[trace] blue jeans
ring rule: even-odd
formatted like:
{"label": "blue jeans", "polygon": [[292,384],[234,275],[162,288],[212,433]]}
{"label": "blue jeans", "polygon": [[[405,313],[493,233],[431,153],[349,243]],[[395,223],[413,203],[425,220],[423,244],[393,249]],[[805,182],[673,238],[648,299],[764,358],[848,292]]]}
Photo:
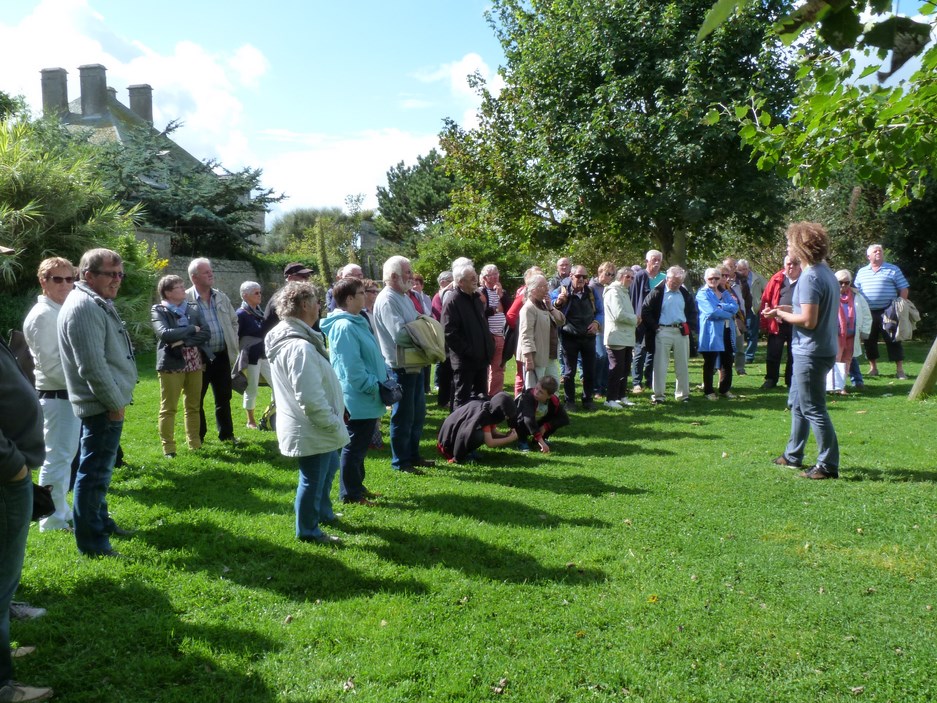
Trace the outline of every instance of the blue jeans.
{"label": "blue jeans", "polygon": [[375,418],[350,420],[345,424],[351,441],[341,451],[340,496],[342,500],[354,501],[364,497],[364,486],[365,470],[364,463],[370,442],[373,436],[375,425]]}
{"label": "blue jeans", "polygon": [[653,356],[647,349],[643,341],[636,343],[633,349],[632,372],[632,382],[634,386],[641,386],[648,388],[652,387],[653,361]]}
{"label": "blue jeans", "polygon": [[23,564],[32,509],[32,477],[28,475],[19,481],[7,483],[0,483],[0,688],[14,677],[10,647],[10,633],[9,606],[19,583]]}
{"label": "blue jeans", "polygon": [[759,315],[749,311],[746,316],[747,330],[747,345],[745,349],[745,359],[749,362],[753,361],[756,353],[760,326]]}
{"label": "blue jeans", "polygon": [[109,516],[106,496],[110,483],[122,432],[123,420],[109,421],[106,412],[93,416],[82,418],[79,465],[74,487],[73,508],[76,542],[80,552],[91,555],[105,553],[111,550],[109,536],[116,526]]}
{"label": "blue jeans", "polygon": [[411,467],[420,460],[419,447],[426,415],[426,406],[422,372],[411,373],[396,368],[393,372],[403,390],[403,395],[400,401],[392,407],[390,422],[390,437],[392,453],[392,469],[397,470]]}
{"label": "blue jeans", "polygon": [[331,520],[335,518],[330,497],[331,486],[339,466],[339,455],[337,450],[320,454],[299,457],[299,481],[294,505],[296,514],[296,534],[298,538],[315,538],[323,534],[319,526],[320,520]]}
{"label": "blue jeans", "polygon": [[864,381],[859,362],[857,357],[853,355],[848,371],[852,385],[856,387],[860,387],[864,385]]}
{"label": "blue jeans", "polygon": [[610,364],[602,333],[596,336],[596,354],[593,385],[595,392],[603,395],[607,395],[607,388]]}
{"label": "blue jeans", "polygon": [[833,367],[836,356],[818,358],[794,354],[793,359],[793,370],[788,402],[791,408],[791,435],[783,456],[791,463],[802,464],[806,442],[812,428],[818,447],[816,467],[825,473],[838,475],[839,457],[838,440],[826,407],[826,376]]}

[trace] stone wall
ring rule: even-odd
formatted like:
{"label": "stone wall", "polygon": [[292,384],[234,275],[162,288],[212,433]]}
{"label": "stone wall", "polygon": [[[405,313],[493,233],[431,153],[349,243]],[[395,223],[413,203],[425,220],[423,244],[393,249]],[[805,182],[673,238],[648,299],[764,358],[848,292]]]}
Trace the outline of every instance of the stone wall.
{"label": "stone wall", "polygon": [[[250,280],[262,284],[265,302],[282,280],[282,276],[277,280],[262,280],[250,262],[224,259],[211,259],[213,271],[215,276],[215,287],[227,294],[235,306],[239,305],[241,300],[239,291],[241,283]],[[184,279],[189,286],[188,266],[192,257],[171,256],[169,260],[169,264],[164,271],[164,275],[173,274],[178,275]]]}

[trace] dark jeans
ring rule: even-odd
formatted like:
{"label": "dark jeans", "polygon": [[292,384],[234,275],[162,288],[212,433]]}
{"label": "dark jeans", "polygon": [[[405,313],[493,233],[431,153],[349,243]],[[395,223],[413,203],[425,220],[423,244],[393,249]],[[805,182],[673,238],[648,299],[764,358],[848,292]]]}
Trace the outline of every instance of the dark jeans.
{"label": "dark jeans", "polygon": [[73,503],[74,524],[77,547],[84,554],[101,554],[111,550],[109,535],[114,531],[115,523],[109,516],[106,496],[112,475],[122,431],[123,420],[109,420],[106,412],[82,419],[79,466],[74,488]]}
{"label": "dark jeans", "polygon": [[29,475],[17,482],[0,482],[0,688],[13,678],[13,671],[10,642],[9,606],[19,583],[26,549],[26,545],[32,509],[32,477]]}
{"label": "dark jeans", "polygon": [[633,385],[648,388],[652,388],[653,360],[653,356],[642,341],[635,344],[633,351],[632,372]]}
{"label": "dark jeans", "polygon": [[575,399],[575,378],[578,360],[582,358],[582,399],[584,403],[591,403],[593,395],[593,378],[595,363],[595,335],[574,335],[561,333],[560,340],[564,353],[562,370],[565,400],[572,403]]}
{"label": "dark jeans", "polygon": [[780,366],[785,345],[787,349],[784,378],[785,385],[790,387],[792,372],[792,358],[791,351],[792,327],[787,323],[779,323],[779,335],[769,334],[767,340],[765,380],[778,383],[780,376]]}
{"label": "dark jeans", "polygon": [[461,364],[457,367],[453,364],[452,377],[453,388],[452,393],[453,401],[452,406],[453,410],[480,396],[487,397],[487,366],[478,367],[471,364]]}
{"label": "dark jeans", "polygon": [[726,393],[731,389],[732,383],[732,363],[734,354],[730,348],[728,351],[704,351],[700,352],[703,358],[703,377],[704,393],[707,395],[714,393],[713,379],[715,374],[717,358],[721,361],[721,365],[723,372],[720,379],[719,388],[719,393]]}
{"label": "dark jeans", "polygon": [[872,322],[871,331],[868,339],[864,343],[864,347],[866,356],[869,361],[877,361],[879,357],[878,344],[880,335],[885,344],[889,361],[895,362],[904,360],[903,346],[901,342],[894,342],[889,340],[888,336],[884,334],[882,327],[882,317],[884,310],[871,310]]}
{"label": "dark jeans", "polygon": [[594,373],[594,391],[607,397],[607,388],[611,362],[601,334],[596,335],[596,355]]}
{"label": "dark jeans", "polygon": [[215,355],[214,359],[207,364],[203,377],[203,383],[200,402],[200,427],[199,432],[200,438],[203,442],[207,432],[207,426],[204,408],[204,399],[210,385],[215,403],[215,418],[219,441],[232,439],[234,435],[231,408],[232,387],[231,376],[231,365],[226,351],[221,351]]}
{"label": "dark jeans", "polygon": [[632,363],[633,347],[614,349],[606,347],[609,366],[606,400],[610,401],[624,398],[627,390],[628,378]]}
{"label": "dark jeans", "polygon": [[749,311],[746,316],[746,320],[747,330],[746,339],[745,358],[747,362],[752,362],[756,354],[760,324],[760,319],[758,314]]}
{"label": "dark jeans", "polygon": [[440,407],[450,407],[452,399],[452,367],[447,357],[444,361],[437,365],[436,374],[436,384],[438,388],[437,405]]}
{"label": "dark jeans", "polygon": [[353,501],[364,497],[365,459],[369,445],[373,435],[375,424],[375,418],[350,420],[345,424],[351,441],[341,450],[340,499]]}
{"label": "dark jeans", "polygon": [[390,422],[390,436],[392,455],[392,469],[397,470],[411,467],[420,460],[419,447],[426,415],[426,406],[422,383],[422,371],[411,373],[398,368],[393,371],[403,391],[402,399],[392,407]]}

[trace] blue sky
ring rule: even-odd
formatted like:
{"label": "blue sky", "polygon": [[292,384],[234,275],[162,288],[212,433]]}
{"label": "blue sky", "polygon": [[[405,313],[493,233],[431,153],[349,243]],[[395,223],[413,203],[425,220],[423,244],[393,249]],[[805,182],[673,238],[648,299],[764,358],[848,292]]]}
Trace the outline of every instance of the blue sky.
{"label": "blue sky", "polygon": [[409,164],[437,144],[437,135],[446,116],[470,127],[478,104],[464,77],[477,69],[497,88],[497,67],[504,61],[501,48],[483,15],[489,3],[481,0],[271,0],[266,3],[242,0],[163,0],[158,3],[134,3],[123,0],[8,0],[0,4],[0,91],[24,95],[36,114],[41,110],[40,69],[61,66],[69,72],[69,100],[79,96],[78,65],[101,62],[108,70],[108,83],[127,105],[127,86],[147,82],[153,87],[154,120],[158,128],[175,118],[185,122],[174,138],[199,158],[218,158],[227,168],[256,167],[264,169],[264,185],[289,194],[281,210],[310,206],[342,206],[346,194],[365,193],[367,206],[375,206],[375,187],[383,184],[387,169],[401,160]]}

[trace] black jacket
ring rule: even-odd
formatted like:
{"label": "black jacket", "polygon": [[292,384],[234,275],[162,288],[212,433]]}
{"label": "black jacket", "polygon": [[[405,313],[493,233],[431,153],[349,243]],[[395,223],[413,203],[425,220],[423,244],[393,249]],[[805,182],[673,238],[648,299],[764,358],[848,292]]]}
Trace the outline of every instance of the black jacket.
{"label": "black jacket", "polygon": [[517,411],[513,400],[507,393],[499,392],[490,400],[479,400],[471,401],[453,411],[442,424],[438,435],[437,448],[446,458],[461,462],[473,451],[484,443],[483,427],[490,425],[495,425],[506,420],[508,425],[513,426]]}
{"label": "black jacket", "polygon": [[[188,301],[186,310],[189,326],[179,326],[179,318],[168,308],[160,303],[151,307],[151,324],[158,341],[156,367],[157,371],[177,371],[185,368],[185,362],[181,352],[181,346],[199,347],[207,360],[211,360],[215,356],[203,347],[210,339],[210,332],[204,323],[198,304]],[[196,326],[200,328],[199,332],[194,331]]]}
{"label": "black jacket", "polygon": [[445,337],[449,352],[449,358],[453,369],[466,368],[480,368],[489,365],[494,352],[494,344],[485,315],[485,305],[478,293],[468,294],[457,288],[454,293],[448,296],[443,308],[441,317],[445,332]]}
{"label": "black jacket", "polygon": [[46,455],[43,429],[43,414],[36,392],[19,367],[15,357],[5,342],[0,339],[0,482],[8,482],[25,466],[31,469],[42,465]]}

